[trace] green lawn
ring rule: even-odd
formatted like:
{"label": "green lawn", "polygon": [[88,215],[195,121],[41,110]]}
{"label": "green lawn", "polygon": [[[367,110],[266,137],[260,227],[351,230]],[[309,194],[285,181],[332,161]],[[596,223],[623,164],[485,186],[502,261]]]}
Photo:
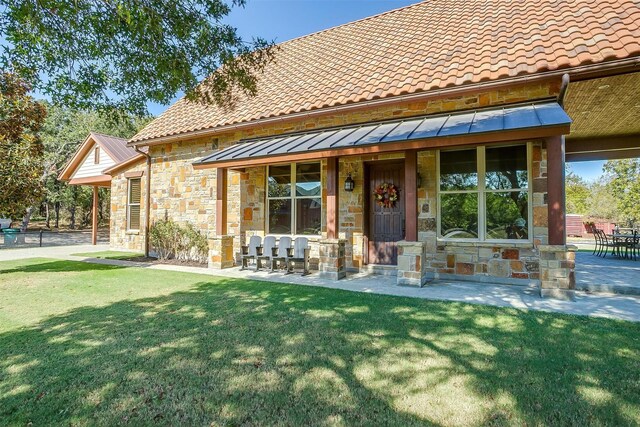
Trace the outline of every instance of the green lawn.
{"label": "green lawn", "polygon": [[640,423],[640,324],[471,305],[364,294],[318,288],[210,277],[202,275],[44,259],[0,263],[0,425],[176,425],[479,425],[627,425]]}
{"label": "green lawn", "polygon": [[127,260],[145,256],[143,253],[120,251],[106,250],[108,251],[89,252],[81,253],[75,253],[70,255],[77,256],[89,258],[108,259],[123,260]]}

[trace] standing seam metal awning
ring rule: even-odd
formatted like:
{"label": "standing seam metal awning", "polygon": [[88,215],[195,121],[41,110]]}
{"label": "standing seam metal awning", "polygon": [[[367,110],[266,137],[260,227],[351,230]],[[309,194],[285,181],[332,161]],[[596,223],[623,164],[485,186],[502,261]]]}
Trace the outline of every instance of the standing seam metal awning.
{"label": "standing seam metal awning", "polygon": [[450,137],[504,131],[523,130],[571,124],[571,119],[557,102],[546,102],[541,103],[489,109],[446,115],[433,115],[399,121],[371,123],[362,125],[328,129],[309,132],[246,140],[227,148],[216,152],[194,163],[194,166],[233,162],[262,157],[268,158],[301,153],[339,149],[440,137]]}

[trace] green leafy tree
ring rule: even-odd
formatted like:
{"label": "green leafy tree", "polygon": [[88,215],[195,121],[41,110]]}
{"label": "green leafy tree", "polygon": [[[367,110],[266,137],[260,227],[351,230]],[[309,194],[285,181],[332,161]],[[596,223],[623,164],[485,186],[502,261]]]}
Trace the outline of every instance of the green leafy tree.
{"label": "green leafy tree", "polygon": [[31,207],[41,196],[43,192],[42,179],[44,152],[42,143],[39,135],[46,116],[46,109],[44,105],[36,101],[28,94],[30,87],[13,73],[2,72],[0,76],[0,180],[1,184],[0,197],[0,217],[8,217],[14,219],[27,213],[26,218],[27,222],[31,211]]}
{"label": "green leafy tree", "polygon": [[[258,76],[272,57],[274,44],[257,37],[247,42],[238,36],[236,28],[222,22],[234,6],[244,7],[246,0],[184,0],[134,0],[126,2],[110,0],[77,0],[72,2],[17,0],[0,0],[0,36],[6,43],[0,55],[2,65],[23,77],[37,90],[49,95],[54,103],[81,109],[97,108],[126,111],[140,114],[146,111],[147,102],[169,103],[178,91],[184,91],[190,99],[222,105],[231,105],[238,94],[252,95],[256,93]],[[205,86],[198,84],[206,76]]]}
{"label": "green leafy tree", "polygon": [[612,160],[605,163],[604,170],[610,181],[611,192],[615,198],[620,222],[629,226],[640,221],[640,159],[624,159],[622,160]]}
{"label": "green leafy tree", "polygon": [[565,179],[566,197],[566,212],[572,214],[587,215],[588,211],[588,206],[587,201],[591,191],[588,183],[582,178],[568,168]]}
{"label": "green leafy tree", "polygon": [[586,214],[591,220],[602,221],[619,222],[617,203],[612,191],[608,177],[601,177],[600,179],[589,185],[589,194],[586,200],[587,209]]}

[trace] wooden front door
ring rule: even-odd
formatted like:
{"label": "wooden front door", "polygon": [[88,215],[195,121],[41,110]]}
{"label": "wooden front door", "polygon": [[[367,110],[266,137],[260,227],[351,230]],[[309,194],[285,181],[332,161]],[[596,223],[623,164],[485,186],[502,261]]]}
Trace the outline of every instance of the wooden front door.
{"label": "wooden front door", "polygon": [[[404,239],[404,224],[405,218],[404,199],[404,164],[399,162],[370,163],[368,171],[368,193],[369,197],[368,208],[369,213],[368,252],[368,260],[369,264],[392,265],[397,265],[397,247],[396,242]],[[390,183],[395,185],[399,191],[399,198],[394,207],[385,207],[379,206],[373,194],[377,187],[384,183]]]}

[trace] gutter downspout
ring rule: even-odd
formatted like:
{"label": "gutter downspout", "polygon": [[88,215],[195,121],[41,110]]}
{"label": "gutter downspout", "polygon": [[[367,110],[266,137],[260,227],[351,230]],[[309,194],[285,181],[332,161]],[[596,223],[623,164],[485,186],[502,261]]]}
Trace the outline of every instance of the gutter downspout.
{"label": "gutter downspout", "polygon": [[566,72],[562,77],[562,82],[557,101],[560,106],[564,108],[564,102],[569,83],[570,83],[570,75]]}
{"label": "gutter downspout", "polygon": [[145,235],[144,239],[145,243],[145,252],[144,250],[145,257],[149,257],[149,251],[150,247],[149,242],[150,218],[150,200],[151,178],[151,158],[149,154],[142,151],[136,146],[134,146],[135,151],[141,154],[146,157],[146,183],[145,206]]}

